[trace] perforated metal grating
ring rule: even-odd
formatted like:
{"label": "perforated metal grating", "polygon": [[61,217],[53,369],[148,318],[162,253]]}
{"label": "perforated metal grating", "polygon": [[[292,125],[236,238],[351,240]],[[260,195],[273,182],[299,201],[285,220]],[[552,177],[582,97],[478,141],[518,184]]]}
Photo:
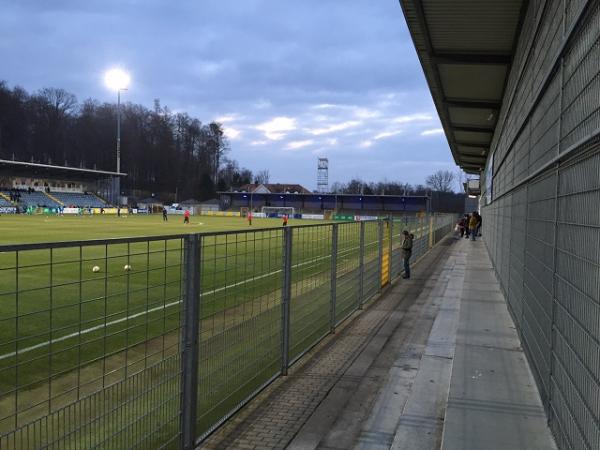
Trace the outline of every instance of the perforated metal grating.
{"label": "perforated metal grating", "polygon": [[507,86],[503,107],[492,145],[494,157],[492,202],[483,208],[485,240],[539,388],[557,444],[561,448],[600,449],[600,101],[600,5],[598,1],[580,1],[540,0],[530,3]]}

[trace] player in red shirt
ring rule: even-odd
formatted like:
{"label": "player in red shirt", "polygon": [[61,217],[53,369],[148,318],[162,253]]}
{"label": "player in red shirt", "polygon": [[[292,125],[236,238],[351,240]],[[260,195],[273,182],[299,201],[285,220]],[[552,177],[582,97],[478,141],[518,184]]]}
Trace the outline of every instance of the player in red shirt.
{"label": "player in red shirt", "polygon": [[247,215],[247,218],[249,226],[253,225],[252,224],[252,213],[250,210]]}
{"label": "player in red shirt", "polygon": [[288,216],[289,215],[285,214],[283,216],[283,225],[284,227],[287,226],[288,222]]}
{"label": "player in red shirt", "polygon": [[190,222],[189,223],[190,214],[189,210],[185,210],[184,215],[184,224],[189,224]]}

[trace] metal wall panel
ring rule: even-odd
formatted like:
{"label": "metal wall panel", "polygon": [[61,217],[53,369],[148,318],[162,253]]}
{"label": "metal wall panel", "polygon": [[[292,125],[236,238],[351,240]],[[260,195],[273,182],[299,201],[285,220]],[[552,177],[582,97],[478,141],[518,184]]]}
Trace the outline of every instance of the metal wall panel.
{"label": "metal wall panel", "polygon": [[492,148],[494,155],[493,202],[483,208],[485,241],[531,366],[559,448],[600,449],[600,137],[600,1],[579,1],[541,0],[530,4],[509,80],[505,100],[514,92],[512,107],[502,107],[504,115],[494,136]]}

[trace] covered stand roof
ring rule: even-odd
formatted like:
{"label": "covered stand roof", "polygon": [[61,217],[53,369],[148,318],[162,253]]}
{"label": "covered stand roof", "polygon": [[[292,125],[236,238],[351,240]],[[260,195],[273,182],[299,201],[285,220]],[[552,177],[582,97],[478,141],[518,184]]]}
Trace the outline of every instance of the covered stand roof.
{"label": "covered stand roof", "polygon": [[520,0],[400,0],[404,14],[455,161],[465,171],[475,173],[484,168],[497,121],[527,1]]}
{"label": "covered stand roof", "polygon": [[123,177],[127,174],[108,171],[92,169],[64,166],[60,166],[38,163],[0,159],[0,173],[5,173],[16,176],[61,177],[71,179],[97,179],[105,177]]}

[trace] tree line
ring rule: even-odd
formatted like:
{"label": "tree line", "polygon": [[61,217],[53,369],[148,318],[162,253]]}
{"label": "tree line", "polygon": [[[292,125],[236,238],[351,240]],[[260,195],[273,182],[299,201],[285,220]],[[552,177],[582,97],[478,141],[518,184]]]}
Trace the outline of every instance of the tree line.
{"label": "tree line", "polygon": [[[254,181],[255,177],[249,169],[241,168],[236,161],[227,157],[229,146],[221,123],[211,122],[206,124],[184,112],[173,113],[156,99],[152,109],[128,102],[121,105],[121,171],[128,174],[122,182],[122,189],[146,191],[156,193],[177,193],[180,200],[194,197],[202,200],[214,197],[217,190],[224,190]],[[0,81],[0,158],[22,161],[116,171],[116,104],[89,99],[79,102],[73,94],[62,89],[46,88],[31,94],[19,87],[9,88],[5,82]]]}
{"label": "tree line", "polygon": [[[121,105],[121,171],[129,175],[122,180],[122,189],[126,191],[143,191],[155,193],[176,193],[179,200],[194,198],[203,200],[214,197],[217,191],[224,191],[250,183],[269,183],[269,170],[262,170],[254,174],[227,156],[230,148],[221,124],[214,122],[206,124],[184,112],[173,113],[156,99],[152,109],[128,102]],[[116,104],[89,99],[79,102],[73,94],[59,88],[45,88],[31,94],[19,87],[10,88],[0,79],[0,159],[4,159],[114,171],[116,167]],[[353,194],[424,195],[431,190],[451,193],[456,177],[451,171],[438,171],[427,178],[425,185],[413,185],[394,181],[366,182],[355,178],[346,183],[332,183],[331,192]]]}
{"label": "tree line", "polygon": [[332,193],[347,194],[376,195],[413,195],[418,196],[427,195],[430,191],[449,192],[454,192],[453,185],[457,179],[456,175],[452,172],[448,170],[440,170],[428,176],[424,185],[422,184],[410,185],[412,184],[393,181],[367,182],[360,179],[351,179],[348,183],[337,182],[333,183],[330,189]]}

